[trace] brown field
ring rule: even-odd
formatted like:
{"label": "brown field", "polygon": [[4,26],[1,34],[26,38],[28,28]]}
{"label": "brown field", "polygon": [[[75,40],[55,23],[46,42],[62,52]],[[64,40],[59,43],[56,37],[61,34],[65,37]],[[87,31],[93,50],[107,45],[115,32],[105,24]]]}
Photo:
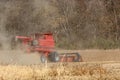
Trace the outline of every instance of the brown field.
{"label": "brown field", "polygon": [[[32,65],[26,66],[24,65],[25,66],[19,65],[1,65],[0,68],[0,80],[120,80],[120,63],[118,62],[110,62],[98,63],[100,62],[94,63],[87,63],[81,62],[83,63],[69,63],[59,64],[61,63],[57,64],[50,64],[42,65],[44,64],[38,65]],[[43,67],[44,66],[46,67]]]}
{"label": "brown field", "polygon": [[83,61],[85,62],[71,63],[54,63],[42,64],[37,61],[38,60],[39,60],[38,54],[25,54],[21,53],[21,51],[13,51],[12,52],[8,51],[1,51],[0,58],[1,65],[0,66],[0,80],[120,80],[120,50],[74,50],[76,51],[72,50],[59,50],[57,51],[61,53],[64,52],[79,52],[83,58]]}
{"label": "brown field", "polygon": [[[99,62],[103,61],[101,62],[106,61],[120,61],[120,51],[119,49],[117,50],[55,50],[59,53],[63,53],[76,52],[80,53],[80,55],[81,55],[84,62],[97,62],[101,61]],[[16,51],[0,51],[0,63],[9,64],[23,64],[27,65],[36,64],[40,64],[40,59],[39,54],[33,53],[29,54],[23,53],[25,52],[18,50],[14,50]]]}
{"label": "brown field", "polygon": [[66,52],[70,53],[68,52],[76,52],[80,53],[82,57],[84,62],[89,62],[102,61],[120,61],[120,50],[118,49],[114,50],[61,50],[59,51],[58,49],[58,52],[62,53]]}

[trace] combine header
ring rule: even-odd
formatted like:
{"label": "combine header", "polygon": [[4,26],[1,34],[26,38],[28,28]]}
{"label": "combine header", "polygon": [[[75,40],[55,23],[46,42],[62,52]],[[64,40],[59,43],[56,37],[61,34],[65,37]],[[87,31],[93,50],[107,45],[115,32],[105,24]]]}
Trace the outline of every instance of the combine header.
{"label": "combine header", "polygon": [[55,49],[55,42],[52,34],[51,33],[41,34],[35,33],[37,34],[34,34],[30,36],[16,36],[16,40],[18,41],[19,40],[21,41],[23,46],[27,52],[28,53],[34,52],[38,52],[40,55],[40,59],[42,63],[49,62],[77,62],[82,61],[82,59],[79,53],[59,53],[59,54],[55,51],[54,47]]}

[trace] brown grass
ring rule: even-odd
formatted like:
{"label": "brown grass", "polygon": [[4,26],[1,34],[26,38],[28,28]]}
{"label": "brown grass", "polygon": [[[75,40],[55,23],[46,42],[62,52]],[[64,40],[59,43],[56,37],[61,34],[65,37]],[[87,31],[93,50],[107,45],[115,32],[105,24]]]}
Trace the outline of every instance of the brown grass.
{"label": "brown grass", "polygon": [[47,64],[46,68],[44,64],[38,65],[25,66],[19,65],[1,65],[0,68],[0,80],[119,80],[120,78],[120,63],[106,62],[108,63],[73,63],[67,64],[69,63],[60,64],[62,63],[51,64]]}

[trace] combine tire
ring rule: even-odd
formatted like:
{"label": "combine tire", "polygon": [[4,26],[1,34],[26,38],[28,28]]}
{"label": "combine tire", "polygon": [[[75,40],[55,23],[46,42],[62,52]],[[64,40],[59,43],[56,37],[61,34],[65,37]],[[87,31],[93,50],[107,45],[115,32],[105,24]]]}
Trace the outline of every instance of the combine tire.
{"label": "combine tire", "polygon": [[47,61],[47,57],[43,54],[41,54],[40,59],[41,63],[46,63]]}
{"label": "combine tire", "polygon": [[59,60],[59,56],[56,52],[54,55],[54,62],[58,62]]}
{"label": "combine tire", "polygon": [[76,54],[76,60],[75,58],[74,62],[82,62],[82,58],[80,54],[78,53],[73,53]]}
{"label": "combine tire", "polygon": [[59,56],[57,52],[51,52],[49,56],[49,60],[52,62],[59,62]]}

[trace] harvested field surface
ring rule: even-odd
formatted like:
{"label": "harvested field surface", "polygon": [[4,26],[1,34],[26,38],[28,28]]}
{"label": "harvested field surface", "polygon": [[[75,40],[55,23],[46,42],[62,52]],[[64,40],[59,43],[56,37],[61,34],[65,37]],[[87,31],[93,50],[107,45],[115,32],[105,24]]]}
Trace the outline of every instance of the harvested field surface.
{"label": "harvested field surface", "polygon": [[[55,50],[59,53],[67,53],[76,52],[80,53],[81,57],[82,55],[83,62],[97,62],[101,61],[99,62],[112,61],[120,61],[120,50]],[[18,64],[22,65],[20,64],[24,65],[39,64],[40,64],[40,59],[39,54],[35,53],[29,53],[31,54],[27,53],[22,52],[24,51],[17,50],[13,50],[15,51],[0,51],[0,63],[5,64]]]}
{"label": "harvested field surface", "polygon": [[61,51],[58,50],[59,53],[69,52],[67,53],[72,52],[76,52],[80,53],[80,54],[82,57],[84,62],[89,62],[102,61],[120,61],[120,50],[119,49],[117,50],[59,50]]}
{"label": "harvested field surface", "polygon": [[81,62],[83,63],[68,63],[70,64],[66,63],[62,64],[61,63],[55,64],[50,64],[52,63],[47,64],[35,65],[24,66],[20,65],[0,65],[0,80],[120,80],[120,62],[110,62],[98,63],[100,62],[94,63],[87,63]]}
{"label": "harvested field surface", "polygon": [[75,52],[79,52],[81,55],[83,59],[83,62],[73,63],[51,63],[41,64],[39,58],[39,54],[35,53],[28,54],[24,53],[21,51],[0,51],[0,80],[120,80],[120,50],[56,50],[60,53]]}

